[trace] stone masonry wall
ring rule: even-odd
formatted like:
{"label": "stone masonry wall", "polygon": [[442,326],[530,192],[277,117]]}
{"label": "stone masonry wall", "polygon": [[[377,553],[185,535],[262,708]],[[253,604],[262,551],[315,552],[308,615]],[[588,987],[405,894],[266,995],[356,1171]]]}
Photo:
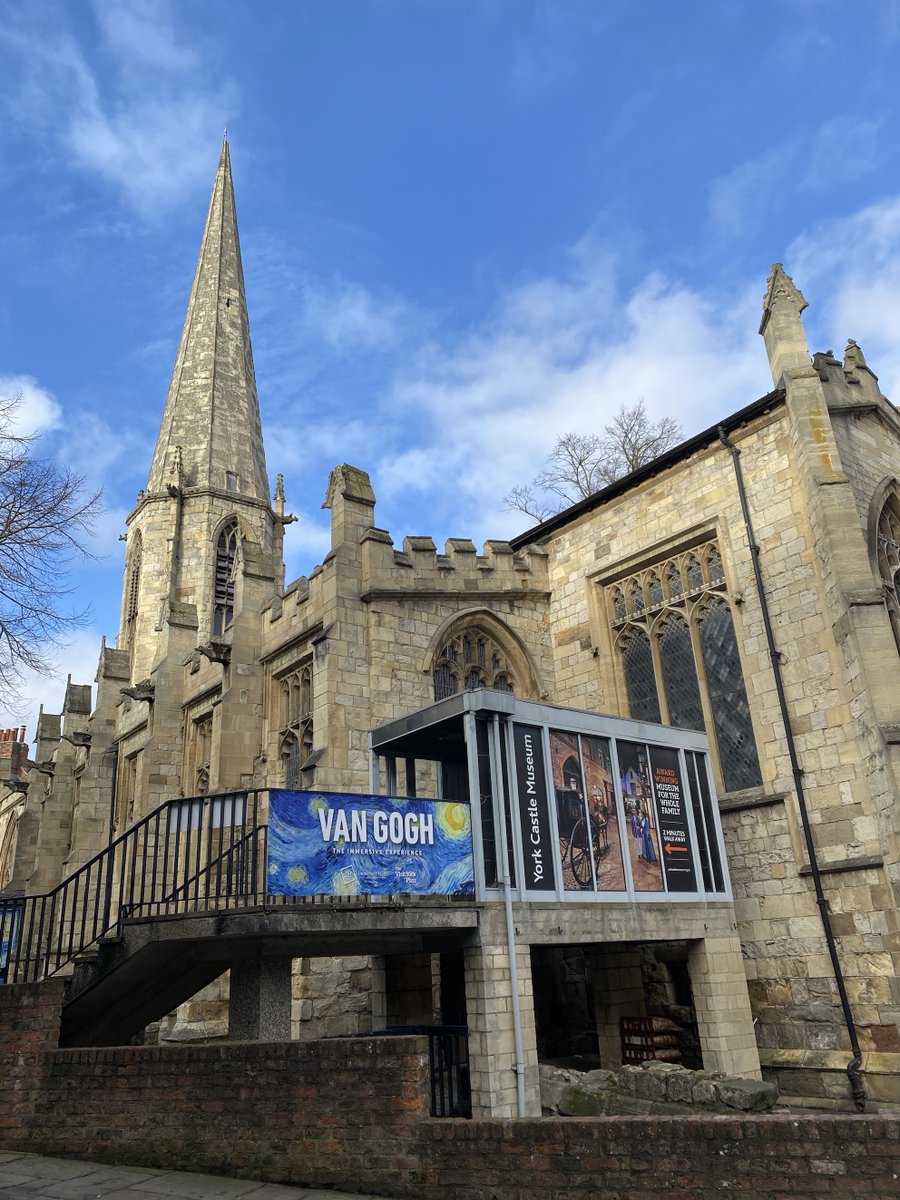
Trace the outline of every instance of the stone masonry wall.
{"label": "stone masonry wall", "polygon": [[[786,745],[731,459],[725,448],[714,444],[562,529],[548,543],[558,703],[628,715],[621,664],[613,643],[604,585],[711,535],[719,544],[760,759],[763,787],[723,799],[723,824],[741,938],[762,1043],[773,1059],[782,1051],[844,1050],[847,1043],[807,866]],[[788,409],[776,408],[736,434],[778,646],[815,838],[864,1051],[894,1053],[900,1007],[897,980],[896,909],[885,870],[878,810],[882,785],[858,717],[859,682],[835,638],[817,538],[795,446],[795,432]],[[900,658],[885,662],[883,674],[900,688]]]}
{"label": "stone masonry wall", "polygon": [[711,1200],[733,1190],[767,1199],[867,1196],[868,1200],[893,1200],[900,1168],[900,1122],[897,1118],[804,1116],[489,1120],[430,1120],[427,1047],[424,1038],[339,1039],[306,1044],[233,1043],[225,1046],[56,1050],[62,982],[0,988],[0,1147],[91,1159],[368,1191],[405,1200],[564,1200],[587,1194],[602,1200]]}

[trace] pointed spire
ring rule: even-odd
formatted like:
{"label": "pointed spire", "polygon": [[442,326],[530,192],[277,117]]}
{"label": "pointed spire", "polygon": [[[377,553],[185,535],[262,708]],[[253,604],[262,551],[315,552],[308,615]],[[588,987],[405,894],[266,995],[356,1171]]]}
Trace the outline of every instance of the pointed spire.
{"label": "pointed spire", "polygon": [[269,491],[261,429],[234,198],[229,147],[226,130],[172,378],[149,476],[148,489],[151,493],[163,492],[172,478],[171,471],[180,471],[184,487],[236,491],[269,504]]}
{"label": "pointed spire", "polygon": [[780,263],[774,263],[771,269],[764,298],[763,311],[759,332],[764,338],[775,387],[781,386],[785,370],[810,367],[810,354],[801,318],[802,313],[808,305],[804,297]]}

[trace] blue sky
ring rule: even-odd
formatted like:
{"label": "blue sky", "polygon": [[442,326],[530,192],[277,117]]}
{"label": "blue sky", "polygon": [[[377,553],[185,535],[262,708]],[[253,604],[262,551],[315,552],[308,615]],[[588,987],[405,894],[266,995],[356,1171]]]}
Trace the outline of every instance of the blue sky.
{"label": "blue sky", "polygon": [[[890,397],[900,388],[900,164],[897,151],[900,6],[893,0],[583,0],[177,0],[0,1],[0,394],[23,393],[25,423],[42,431],[41,453],[72,465],[105,489],[106,507],[94,548],[100,560],[76,573],[76,603],[93,606],[89,625],[58,658],[61,679],[92,680],[100,634],[117,632],[125,516],[146,481],[225,125],[229,132],[269,475],[284,472],[289,510],[299,515],[286,546],[289,579],[312,568],[327,550],[327,516],[320,507],[331,465],[345,460],[370,471],[378,500],[377,524],[403,535],[511,537],[528,523],[504,510],[503,495],[535,474],[558,432],[600,430],[622,404],[642,398],[652,416],[674,415],[689,435],[765,393],[771,385],[758,324],[768,266],[781,259],[811,303],[805,321],[813,350],[859,341]],[[61,683],[28,679],[21,709],[0,715],[0,726],[61,703]]]}

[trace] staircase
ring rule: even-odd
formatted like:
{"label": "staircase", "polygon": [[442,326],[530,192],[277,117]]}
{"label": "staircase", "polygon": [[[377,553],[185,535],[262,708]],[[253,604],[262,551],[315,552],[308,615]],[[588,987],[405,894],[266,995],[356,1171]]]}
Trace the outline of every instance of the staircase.
{"label": "staircase", "polygon": [[70,970],[73,963],[94,948],[95,964],[121,934],[124,920],[260,905],[265,895],[267,836],[265,790],[255,789],[168,801],[132,826],[50,892],[40,895],[0,897],[0,984],[34,982]]}

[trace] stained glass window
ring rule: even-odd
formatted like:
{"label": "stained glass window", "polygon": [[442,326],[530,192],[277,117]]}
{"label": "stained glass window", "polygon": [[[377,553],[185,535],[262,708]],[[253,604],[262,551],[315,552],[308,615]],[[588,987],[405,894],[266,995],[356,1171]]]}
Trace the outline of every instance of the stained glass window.
{"label": "stained glass window", "polygon": [[702,731],[705,727],[690,631],[684,619],[675,613],[664,621],[659,634],[660,658],[670,723],[675,726]]}
{"label": "stained glass window", "polygon": [[635,719],[660,722],[661,718],[649,636],[642,630],[636,629],[629,633],[622,645],[623,663],[630,714]]}
{"label": "stained glass window", "polygon": [[514,676],[502,651],[485,631],[471,627],[446,641],[442,647],[433,671],[434,694],[437,701],[465,690],[475,690],[482,687],[511,692],[515,690]]}
{"label": "stained glass window", "polygon": [[754,741],[748,701],[741,668],[731,612],[724,601],[716,600],[707,606],[699,617],[699,632],[711,709],[713,714],[721,769],[726,791],[739,790],[759,785],[762,779]]}

